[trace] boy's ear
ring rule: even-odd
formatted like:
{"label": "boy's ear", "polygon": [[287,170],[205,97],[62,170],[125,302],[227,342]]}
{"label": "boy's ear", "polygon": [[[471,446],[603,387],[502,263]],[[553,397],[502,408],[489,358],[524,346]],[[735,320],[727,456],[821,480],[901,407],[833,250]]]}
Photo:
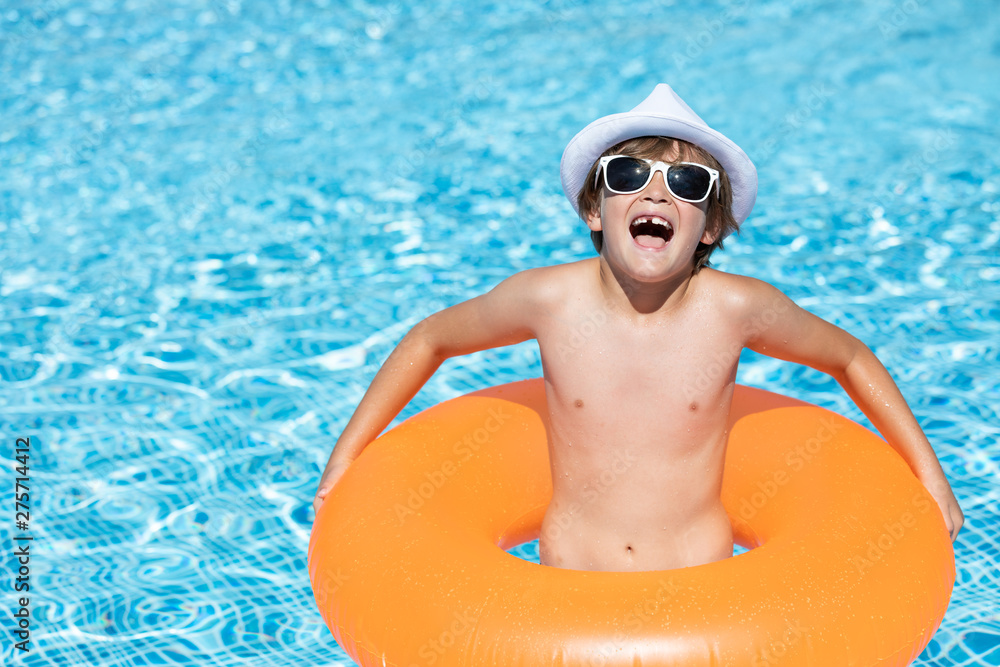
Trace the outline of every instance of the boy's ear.
{"label": "boy's ear", "polygon": [[602,231],[602,223],[600,213],[600,207],[596,207],[584,215],[584,220],[591,231]]}
{"label": "boy's ear", "polygon": [[709,224],[706,224],[706,228],[700,240],[700,242],[707,245],[711,245],[719,236],[722,227],[715,221],[709,221]]}

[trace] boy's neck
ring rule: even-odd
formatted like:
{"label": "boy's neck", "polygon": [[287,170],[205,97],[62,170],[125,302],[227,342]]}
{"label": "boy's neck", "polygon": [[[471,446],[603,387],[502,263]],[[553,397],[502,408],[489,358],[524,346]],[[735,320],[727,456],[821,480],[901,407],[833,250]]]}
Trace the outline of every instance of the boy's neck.
{"label": "boy's neck", "polygon": [[622,271],[611,266],[602,254],[599,258],[599,276],[601,291],[610,303],[629,315],[648,316],[668,313],[680,306],[686,294],[694,273],[693,263],[689,272],[657,282],[645,282],[636,280],[626,275]]}

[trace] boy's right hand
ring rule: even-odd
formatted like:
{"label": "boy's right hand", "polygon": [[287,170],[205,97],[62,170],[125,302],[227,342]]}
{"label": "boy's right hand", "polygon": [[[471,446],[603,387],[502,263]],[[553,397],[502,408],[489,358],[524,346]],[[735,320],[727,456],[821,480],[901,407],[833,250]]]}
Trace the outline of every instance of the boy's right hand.
{"label": "boy's right hand", "polygon": [[314,517],[330,492],[349,467],[351,461],[339,462],[335,462],[331,461],[322,475],[318,489],[313,501]]}
{"label": "boy's right hand", "polygon": [[374,441],[438,368],[444,359],[490,348],[511,345],[533,338],[532,322],[548,317],[548,302],[540,297],[538,285],[546,283],[544,270],[530,269],[506,279],[489,292],[436,313],[418,323],[404,337],[379,370],[334,447],[323,474],[312,506],[317,511],[350,464],[370,442]]}

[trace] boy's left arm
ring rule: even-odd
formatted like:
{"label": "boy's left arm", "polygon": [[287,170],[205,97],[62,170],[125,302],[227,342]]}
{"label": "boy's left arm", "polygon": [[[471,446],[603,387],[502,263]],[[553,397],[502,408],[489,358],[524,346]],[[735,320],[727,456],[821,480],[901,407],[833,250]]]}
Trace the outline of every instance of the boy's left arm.
{"label": "boy's left arm", "polygon": [[753,322],[746,331],[745,347],[769,356],[810,366],[833,376],[888,442],[903,458],[940,507],[947,528],[953,542],[964,522],[964,516],[935,453],[892,378],[868,347],[849,333],[799,307],[781,292],[769,284],[747,278],[746,289],[739,291],[740,310],[748,314],[748,322]]}

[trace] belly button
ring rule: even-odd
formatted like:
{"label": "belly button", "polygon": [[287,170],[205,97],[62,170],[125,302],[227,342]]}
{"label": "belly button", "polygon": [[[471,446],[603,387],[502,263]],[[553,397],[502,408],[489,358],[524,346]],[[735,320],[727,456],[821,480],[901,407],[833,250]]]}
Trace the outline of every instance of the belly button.
{"label": "belly button", "polygon": [[627,548],[627,555],[631,556],[632,552],[632,550],[631,546],[627,545],[626,550]]}

